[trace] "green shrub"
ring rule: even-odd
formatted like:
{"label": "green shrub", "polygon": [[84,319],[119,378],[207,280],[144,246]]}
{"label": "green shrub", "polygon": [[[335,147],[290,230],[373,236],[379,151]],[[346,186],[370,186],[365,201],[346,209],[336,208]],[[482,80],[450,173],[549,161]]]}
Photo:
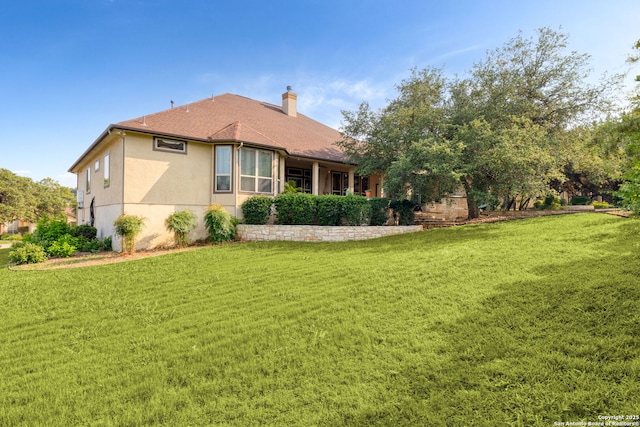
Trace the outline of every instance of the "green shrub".
{"label": "green shrub", "polygon": [[603,201],[601,202],[597,201],[593,201],[591,204],[593,205],[595,209],[605,209],[611,207],[611,205],[607,202]]}
{"label": "green shrub", "polygon": [[313,224],[316,218],[317,206],[316,201],[317,197],[310,194],[302,193],[283,193],[278,195],[274,199],[274,203],[276,210],[276,216],[278,224]]}
{"label": "green shrub", "polygon": [[370,198],[369,203],[371,207],[370,220],[370,225],[374,226],[378,226],[385,225],[387,221],[387,214],[389,207],[389,200],[385,198]]}
{"label": "green shrub", "polygon": [[64,235],[72,233],[71,228],[67,223],[65,217],[51,218],[46,216],[39,220],[36,229],[33,234],[29,237],[28,241],[35,243],[41,246],[47,251],[50,245]]}
{"label": "green shrub", "polygon": [[72,235],[76,237],[82,237],[89,241],[96,239],[97,235],[97,228],[88,224],[82,224],[72,228]]}
{"label": "green shrub", "polygon": [[554,194],[549,194],[543,199],[536,200],[533,205],[534,209],[541,210],[557,210],[561,208],[562,204],[561,198]]}
{"label": "green shrub", "polygon": [[254,196],[246,200],[241,206],[243,214],[245,224],[263,225],[268,223],[271,212],[271,207],[273,203],[273,199],[267,196],[260,195]]}
{"label": "green shrub", "polygon": [[39,245],[33,243],[27,242],[16,248],[12,250],[9,254],[9,259],[11,263],[18,264],[29,264],[43,262],[49,258],[43,247]]}
{"label": "green shrub", "polygon": [[366,197],[358,195],[349,195],[344,197],[343,198],[343,213],[346,224],[352,226],[356,226],[369,224],[371,213],[371,206]]}
{"label": "green shrub", "polygon": [[220,205],[212,205],[208,207],[204,217],[205,224],[211,243],[217,243],[229,241],[235,238],[237,222],[237,219],[233,217]]}
{"label": "green shrub", "polygon": [[5,234],[1,236],[0,235],[0,240],[9,241],[21,241],[23,240],[23,236],[20,234]]}
{"label": "green shrub", "polygon": [[572,196],[570,200],[570,204],[573,205],[586,205],[590,203],[591,202],[591,198],[587,196]]}
{"label": "green shrub", "polygon": [[344,210],[343,196],[334,195],[325,195],[317,197],[317,212],[318,224],[324,226],[336,226],[341,225],[344,217],[343,209]]}
{"label": "green shrub", "polygon": [[175,212],[169,215],[169,216],[165,221],[165,225],[169,231],[173,232],[176,246],[184,246],[188,244],[187,234],[196,228],[197,224],[197,219],[195,214],[188,210],[182,210],[184,211]]}
{"label": "green shrub", "polygon": [[398,224],[399,225],[413,225],[415,220],[414,203],[409,200],[392,200],[389,205],[393,211],[394,217]]}
{"label": "green shrub", "polygon": [[62,236],[52,243],[45,251],[51,256],[60,257],[70,257],[78,252],[78,244],[77,239],[69,234],[65,234],[67,235]]}
{"label": "green shrub", "polygon": [[135,251],[135,246],[136,238],[139,234],[144,226],[144,218],[133,215],[122,214],[114,221],[115,233],[122,238],[122,252],[127,253],[131,253]]}

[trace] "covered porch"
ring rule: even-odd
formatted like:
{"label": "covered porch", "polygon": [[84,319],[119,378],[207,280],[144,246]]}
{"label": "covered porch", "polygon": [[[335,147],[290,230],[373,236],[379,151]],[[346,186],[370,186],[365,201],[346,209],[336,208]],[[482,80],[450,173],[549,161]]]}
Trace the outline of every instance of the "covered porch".
{"label": "covered porch", "polygon": [[292,157],[288,157],[281,164],[280,176],[282,176],[280,192],[284,190],[284,184],[289,181],[293,181],[297,187],[303,192],[316,195],[345,195],[350,194],[365,195],[365,191],[370,190],[372,197],[385,197],[382,187],[383,181],[381,176],[377,175],[361,176],[355,173],[355,166],[346,164]]}

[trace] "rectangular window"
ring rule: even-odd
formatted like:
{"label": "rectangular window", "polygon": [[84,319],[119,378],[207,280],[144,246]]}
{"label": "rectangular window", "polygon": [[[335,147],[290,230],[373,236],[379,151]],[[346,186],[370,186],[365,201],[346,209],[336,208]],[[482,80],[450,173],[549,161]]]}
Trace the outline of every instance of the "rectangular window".
{"label": "rectangular window", "polygon": [[241,165],[240,178],[241,181],[240,186],[241,191],[264,193],[271,193],[273,185],[273,152],[244,148],[240,149],[240,161]]}
{"label": "rectangular window", "polygon": [[95,172],[99,171],[100,167],[100,163],[99,159],[96,159],[94,166],[94,170]]}
{"label": "rectangular window", "polygon": [[86,191],[88,194],[91,190],[91,169],[89,166],[86,170]]}
{"label": "rectangular window", "polygon": [[171,152],[178,153],[187,154],[187,145],[186,141],[173,140],[162,138],[154,138],[154,144],[153,149],[159,151]]}
{"label": "rectangular window", "polygon": [[103,160],[104,166],[104,187],[108,187],[110,184],[110,154],[108,151],[104,156],[104,162]]}
{"label": "rectangular window", "polygon": [[232,158],[233,148],[229,145],[221,145],[215,147],[215,173],[214,171],[215,179],[215,185],[214,192],[232,192]]}

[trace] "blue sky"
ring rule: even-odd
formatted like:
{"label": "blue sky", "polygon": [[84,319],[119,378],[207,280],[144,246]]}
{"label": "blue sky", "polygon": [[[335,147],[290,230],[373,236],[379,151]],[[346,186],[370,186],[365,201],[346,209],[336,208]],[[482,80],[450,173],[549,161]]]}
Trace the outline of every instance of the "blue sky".
{"label": "blue sky", "polygon": [[28,0],[3,2],[0,11],[4,23],[0,28],[0,167],[37,180],[48,177],[75,188],[75,177],[66,171],[109,124],[165,110],[173,99],[177,106],[222,93],[233,93],[279,105],[287,84],[298,94],[298,111],[328,125],[339,128],[342,110],[355,110],[363,100],[378,108],[395,96],[394,86],[409,75],[410,68],[440,67],[448,74],[463,75],[490,50],[500,47],[521,30],[526,37],[534,35],[536,28],[549,27],[569,34],[570,49],[591,55],[595,78],[603,73],[622,73],[630,70],[625,61],[635,40],[640,39],[640,0],[545,0],[529,1],[325,0],[270,1],[258,0]]}

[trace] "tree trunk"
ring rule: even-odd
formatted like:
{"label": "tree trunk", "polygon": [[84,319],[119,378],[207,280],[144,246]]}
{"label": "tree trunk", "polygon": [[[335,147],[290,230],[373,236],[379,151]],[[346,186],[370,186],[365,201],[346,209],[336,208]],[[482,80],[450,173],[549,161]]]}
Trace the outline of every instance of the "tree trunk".
{"label": "tree trunk", "polygon": [[479,209],[477,203],[471,195],[471,185],[467,180],[463,180],[463,185],[465,190],[467,202],[468,212],[468,219],[478,218],[479,214]]}

